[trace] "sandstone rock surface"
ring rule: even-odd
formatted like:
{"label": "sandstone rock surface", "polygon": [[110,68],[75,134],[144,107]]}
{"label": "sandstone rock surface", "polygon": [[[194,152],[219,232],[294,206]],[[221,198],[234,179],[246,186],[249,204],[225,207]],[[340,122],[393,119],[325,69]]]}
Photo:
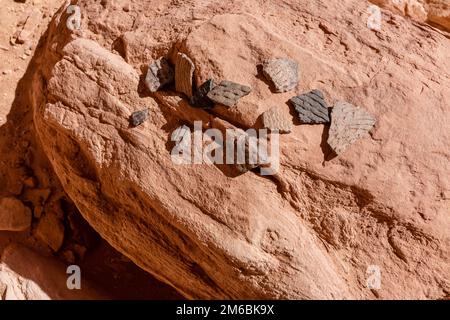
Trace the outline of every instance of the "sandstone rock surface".
{"label": "sandstone rock surface", "polygon": [[64,226],[61,218],[57,216],[54,212],[50,212],[45,214],[40,218],[39,222],[35,231],[36,236],[44,243],[48,245],[53,251],[58,251],[61,246],[62,246],[64,238]]}
{"label": "sandstone rock surface", "polygon": [[27,207],[19,200],[15,198],[10,197],[0,199],[0,230],[5,231],[23,231],[29,228],[31,224],[32,215],[31,210]]}
{"label": "sandstone rock surface", "polygon": [[93,285],[82,275],[81,290],[69,290],[67,287],[67,267],[55,258],[49,257],[44,257],[29,249],[18,244],[11,244],[4,250],[0,264],[0,300],[41,300],[48,300],[52,299],[61,300],[74,299],[72,300],[87,299],[108,299],[108,295],[101,291]]}
{"label": "sandstone rock surface", "polygon": [[450,2],[447,0],[370,0],[375,4],[394,11],[395,12],[399,12],[419,22],[428,22],[440,28],[450,32]]}
{"label": "sandstone rock surface", "polygon": [[[276,2],[230,1],[214,7],[200,0],[182,1],[154,10],[152,1],[142,1],[140,9],[147,15],[137,23],[132,19],[117,19],[118,12],[110,11],[99,17],[100,4],[82,0],[78,2],[84,12],[81,32],[74,34],[65,29],[65,6],[57,13],[37,54],[32,100],[35,124],[42,144],[63,186],[89,223],[110,243],[139,265],[190,298],[298,298],[302,299],[387,298],[442,298],[449,294],[449,223],[450,187],[449,123],[450,77],[449,40],[441,33],[400,20],[377,33],[367,30],[363,16],[369,4],[365,1],[290,1]],[[362,106],[378,119],[372,137],[359,141],[343,155],[328,162],[323,161],[330,151],[324,145],[323,126],[298,125],[280,140],[280,171],[270,179],[249,172],[238,176],[228,176],[223,168],[209,165],[175,165],[170,158],[170,134],[184,123],[202,119],[205,128],[251,127],[268,106],[278,105],[289,113],[288,100],[293,93],[272,94],[266,83],[258,78],[257,63],[274,56],[288,56],[299,62],[302,73],[301,92],[321,87],[333,103],[342,99]],[[190,107],[186,100],[172,92],[157,92],[152,98],[139,93],[140,65],[161,53],[175,56],[180,51],[188,53],[196,67],[195,81],[198,86],[211,77],[217,82],[226,79],[250,85],[253,92],[231,108],[216,107],[212,113]],[[135,128],[128,128],[128,117],[137,105],[148,105],[152,119]],[[366,288],[367,271],[371,265],[380,266],[383,284],[379,290]],[[108,49],[120,36],[126,43],[122,57]],[[166,16],[179,17],[175,28]],[[193,9],[198,20],[186,14]]]}

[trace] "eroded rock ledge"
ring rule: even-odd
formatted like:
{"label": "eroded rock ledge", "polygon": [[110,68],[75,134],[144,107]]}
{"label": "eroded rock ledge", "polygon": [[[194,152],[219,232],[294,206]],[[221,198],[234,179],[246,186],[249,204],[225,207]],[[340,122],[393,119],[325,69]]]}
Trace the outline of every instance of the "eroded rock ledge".
{"label": "eroded rock ledge", "polygon": [[429,23],[450,33],[450,3],[446,0],[370,0],[372,3],[402,14],[420,22]]}
{"label": "eroded rock ledge", "polygon": [[[72,33],[66,27],[66,5],[57,13],[37,53],[35,80],[29,94],[34,108],[35,123],[41,142],[64,188],[90,224],[110,243],[147,271],[173,286],[189,298],[442,298],[450,293],[448,245],[450,184],[448,114],[450,60],[444,57],[450,49],[450,41],[436,31],[420,29],[400,19],[376,34],[365,28],[364,14],[369,2],[348,0],[343,3],[290,1],[279,4],[256,4],[252,1],[232,1],[214,9],[200,1],[170,5],[163,2],[157,11],[148,0],[129,13],[79,0],[83,14],[82,29]],[[171,132],[182,124],[201,119],[209,127],[252,127],[262,113],[275,104],[289,112],[288,100],[292,93],[273,94],[258,76],[257,63],[272,56],[288,56],[300,63],[299,93],[318,87],[334,102],[342,99],[363,106],[378,118],[377,126],[371,138],[360,141],[344,154],[330,161],[324,161],[330,151],[324,144],[323,126],[294,125],[292,133],[281,138],[281,171],[270,179],[249,173],[234,177],[215,166],[205,165],[178,166],[171,162],[169,144]],[[163,54],[172,59],[177,52],[187,53],[196,65],[195,81],[199,84],[211,77],[217,80],[225,78],[250,85],[253,93],[231,110],[217,108],[211,113],[189,107],[183,98],[170,91],[151,95],[142,90],[142,66]],[[383,273],[381,290],[368,290],[366,284],[368,265],[378,265]],[[136,128],[128,128],[129,115],[144,106],[150,108],[150,120]]]}

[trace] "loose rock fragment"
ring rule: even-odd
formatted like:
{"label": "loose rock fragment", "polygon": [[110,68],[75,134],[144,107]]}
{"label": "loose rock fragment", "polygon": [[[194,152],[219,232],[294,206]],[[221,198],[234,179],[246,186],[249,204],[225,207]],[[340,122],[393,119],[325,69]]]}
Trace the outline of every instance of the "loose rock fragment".
{"label": "loose rock fragment", "polygon": [[46,244],[55,251],[59,250],[63,243],[64,237],[64,226],[61,219],[53,212],[49,212],[44,214],[40,220],[35,232],[36,237],[40,240]]}
{"label": "loose rock fragment", "polygon": [[162,88],[162,87],[171,83],[174,81],[174,71],[172,67],[167,60],[163,56],[157,60],[154,61],[149,65],[145,80],[145,83],[150,92],[155,92]]}
{"label": "loose rock fragment", "polygon": [[271,81],[274,86],[276,92],[286,92],[296,87],[299,81],[298,76],[298,63],[293,60],[285,58],[278,58],[276,59],[269,59],[263,63],[263,73],[268,80]]}
{"label": "loose rock fragment", "polygon": [[23,185],[28,188],[35,188],[37,186],[37,182],[36,178],[31,176],[31,177],[26,178],[23,182]]}
{"label": "loose rock fragment", "polygon": [[47,188],[37,188],[33,189],[26,189],[23,194],[23,198],[27,201],[32,202],[34,206],[41,205],[42,205],[46,202],[49,197],[51,193],[51,189]]}
{"label": "loose rock fragment", "polygon": [[344,102],[339,102],[332,108],[331,119],[331,125],[329,133],[328,143],[337,155],[343,152],[353,143],[371,130],[376,122],[375,118],[363,109]]}
{"label": "loose rock fragment", "polygon": [[221,104],[225,106],[230,107],[234,106],[240,98],[247,95],[251,92],[251,88],[247,86],[224,80],[217,86],[212,89],[207,95],[213,102]]}
{"label": "loose rock fragment", "polygon": [[38,8],[33,8],[25,13],[24,23],[23,27],[16,32],[12,41],[19,44],[23,44],[30,40],[33,35],[37,29],[42,20],[42,14]]}
{"label": "loose rock fragment", "polygon": [[176,58],[175,69],[175,83],[176,91],[183,93],[188,97],[192,97],[193,87],[193,76],[195,68],[194,64],[188,56],[182,53],[178,53]]}
{"label": "loose rock fragment", "polygon": [[27,207],[19,200],[12,197],[3,198],[0,202],[0,230],[5,231],[23,231],[29,228],[31,224],[32,215],[31,210]]}
{"label": "loose rock fragment", "polygon": [[130,118],[130,124],[134,127],[136,127],[143,123],[144,121],[148,119],[149,115],[149,109],[143,109],[145,110],[141,110],[133,112]]}
{"label": "loose rock fragment", "polygon": [[277,130],[278,132],[283,133],[287,133],[291,132],[292,125],[292,121],[291,121],[284,115],[279,111],[277,107],[273,107],[265,112],[264,111],[263,118],[263,126],[271,131]]}
{"label": "loose rock fragment", "polygon": [[208,79],[210,80],[205,81],[198,89],[192,97],[190,101],[193,106],[206,109],[210,109],[214,107],[214,103],[207,95],[214,87],[215,85],[213,79]]}
{"label": "loose rock fragment", "polygon": [[310,124],[314,124],[329,123],[330,121],[328,106],[324,99],[323,93],[319,90],[313,90],[308,93],[299,95],[292,98],[290,100],[298,114],[300,119],[303,123]]}

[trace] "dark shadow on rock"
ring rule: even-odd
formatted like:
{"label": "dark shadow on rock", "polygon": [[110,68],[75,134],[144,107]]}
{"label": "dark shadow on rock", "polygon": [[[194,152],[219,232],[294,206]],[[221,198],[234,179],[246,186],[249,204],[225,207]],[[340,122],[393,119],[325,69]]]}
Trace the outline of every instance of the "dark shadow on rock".
{"label": "dark shadow on rock", "polygon": [[257,118],[252,126],[252,128],[256,130],[263,129],[264,127],[263,119],[263,115],[264,113],[260,115],[259,114],[258,118]]}
{"label": "dark shadow on rock", "polygon": [[103,240],[100,244],[87,253],[85,258],[80,266],[85,272],[86,277],[90,279],[95,279],[95,283],[101,286],[101,288],[108,288],[108,293],[112,295],[114,299],[127,300],[175,300],[184,299],[184,297],[168,285],[158,280],[143,270],[138,267],[130,260],[118,252]]}
{"label": "dark shadow on rock", "polygon": [[258,64],[256,67],[257,69],[257,73],[256,78],[260,80],[266,84],[271,92],[273,93],[277,93],[275,87],[272,82],[268,80],[265,76],[263,72],[263,66],[262,64]]}
{"label": "dark shadow on rock", "polygon": [[111,46],[111,49],[117,52],[124,60],[128,62],[127,60],[125,47],[124,42],[122,37],[119,37],[115,39]]}
{"label": "dark shadow on rock", "polygon": [[10,269],[22,277],[31,281],[38,285],[41,290],[49,297],[56,300],[89,299],[109,299],[113,298],[110,294],[103,291],[88,281],[87,277],[83,278],[80,271],[81,290],[70,290],[67,286],[68,275],[66,272],[68,266],[53,257],[45,257],[30,249],[17,244],[12,244],[5,249],[2,258],[2,262],[6,264]]}
{"label": "dark shadow on rock", "polygon": [[327,141],[329,136],[329,132],[330,126],[328,125],[324,125],[320,147],[321,147],[324,157],[324,161],[330,161],[334,159],[337,155],[334,151],[329,145]]}
{"label": "dark shadow on rock", "polygon": [[[40,101],[39,90],[46,91],[47,80],[42,72],[50,73],[54,66],[62,57],[58,54],[49,58],[43,56],[49,35],[48,29],[39,40],[35,53],[27,67],[23,76],[18,82],[15,91],[15,97],[5,123],[0,128],[0,153],[2,157],[0,164],[0,197],[13,195],[26,203],[26,190],[37,188],[42,189],[47,188],[52,190],[52,194],[62,194],[69,199],[65,193],[41,144],[34,123],[33,110],[33,101]],[[50,250],[42,243],[37,241],[31,237],[31,233],[8,233],[8,242],[28,243],[33,249],[24,248],[19,252],[25,252],[24,263],[10,255],[7,262],[9,267],[15,272],[24,277],[33,281],[45,291],[47,295],[54,299],[81,299],[85,297],[76,290],[67,290],[66,284],[67,276],[64,263],[59,258],[41,256],[41,251],[49,254]],[[83,271],[87,275],[91,273],[96,275],[103,274],[104,278],[102,290],[109,292],[105,295],[102,294],[99,298],[141,299],[178,299],[182,298],[175,289],[165,284],[139,268],[133,262],[127,261],[122,273],[116,272],[115,277],[108,269],[108,261],[104,260],[103,264],[91,265],[86,260],[86,267]],[[84,220],[78,210],[74,207],[75,212],[65,216],[66,233],[63,248],[70,242],[85,242],[89,247],[86,254],[88,257],[98,245],[97,239],[91,239],[91,235],[83,232],[76,234],[70,229],[72,225]],[[31,187],[24,185],[24,180],[29,177],[36,178],[36,185]],[[60,36],[57,51],[68,41],[70,37]],[[109,252],[117,258],[125,259],[120,253],[111,248]],[[44,263],[35,265],[30,261],[31,256]],[[62,202],[62,210],[66,211],[71,202]],[[32,229],[37,225],[39,219],[33,216]],[[139,275],[130,281],[128,271]],[[27,203],[33,211],[35,204]],[[4,253],[2,244],[0,244],[0,254]],[[46,263],[53,267],[45,268]],[[87,224],[86,229],[93,229]],[[101,238],[99,243],[106,243]],[[37,248],[39,253],[35,252]]]}
{"label": "dark shadow on rock", "polygon": [[[327,139],[328,141],[330,125],[325,123],[322,134],[320,147],[324,155],[324,161],[329,161],[335,158],[337,155],[328,144]],[[297,126],[297,125],[301,125],[303,124],[301,120],[299,119],[298,114],[295,109],[293,105],[288,101],[286,103],[289,107],[289,112],[290,114],[293,118],[293,124]],[[328,110],[329,114],[331,112],[331,108],[329,108]],[[322,125],[324,124],[315,124],[318,125]],[[308,124],[306,125],[310,125],[312,124]]]}
{"label": "dark shadow on rock", "polygon": [[289,113],[292,117],[293,121],[293,125],[295,126],[300,125],[302,124],[301,120],[300,120],[297,112],[291,102],[289,101],[290,100],[286,101],[287,106],[288,104],[289,109]]}

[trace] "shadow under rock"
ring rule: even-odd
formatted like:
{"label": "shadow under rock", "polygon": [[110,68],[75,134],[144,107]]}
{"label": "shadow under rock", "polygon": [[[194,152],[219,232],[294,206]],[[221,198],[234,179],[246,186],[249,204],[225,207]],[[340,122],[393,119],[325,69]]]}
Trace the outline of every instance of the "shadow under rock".
{"label": "shadow under rock", "polygon": [[324,125],[324,127],[322,135],[320,147],[321,147],[324,157],[324,161],[330,161],[334,159],[337,155],[334,151],[330,146],[327,141],[329,136],[329,132],[330,126],[328,125]]}
{"label": "shadow under rock", "polygon": [[263,72],[263,66],[262,64],[258,64],[256,67],[257,71],[256,78],[266,84],[269,89],[272,93],[277,93],[275,87],[272,82],[268,80],[265,76]]}
{"label": "shadow under rock", "polygon": [[[0,182],[0,197],[14,195],[20,200],[25,201],[23,189],[23,178],[32,175],[37,178],[37,188],[49,188],[56,192],[63,192],[62,187],[41,145],[34,125],[33,112],[33,103],[39,93],[32,91],[40,86],[45,93],[46,80],[39,70],[51,70],[58,61],[58,59],[42,62],[42,56],[49,31],[47,30],[40,38],[35,52],[23,76],[18,82],[15,92],[15,97],[8,115],[6,123],[0,127],[0,152],[2,156],[0,163]],[[112,294],[114,298],[129,299],[179,299],[183,298],[175,289],[160,281],[130,262],[126,262],[127,267],[123,269],[125,274],[112,274],[106,261],[96,262],[95,271],[89,258],[86,262],[84,271],[88,274],[103,274],[103,278],[98,278],[105,287],[100,290],[108,290],[108,297]],[[47,270],[43,267],[38,270],[27,269],[26,265],[11,258],[8,266],[15,272],[33,280],[38,285],[52,298],[60,299],[69,298],[73,295],[61,296],[59,291],[51,291],[62,287],[59,282],[55,288],[51,269]],[[124,256],[110,247],[110,249],[98,249],[116,257]],[[48,257],[52,262],[60,270],[64,263],[55,257]],[[40,255],[29,249],[24,249],[26,255]],[[58,278],[65,283],[67,276],[64,271],[62,276]],[[10,241],[15,241],[20,239],[12,234]],[[33,228],[38,221],[37,217],[33,218]],[[91,254],[88,248],[87,257]],[[108,246],[102,240],[103,246]],[[128,278],[132,274],[132,281]],[[39,261],[48,258],[42,257]],[[113,286],[118,289],[110,288]]]}
{"label": "shadow under rock", "polygon": [[[324,162],[333,160],[337,155],[334,151],[329,145],[327,141],[329,136],[329,132],[330,126],[329,124],[324,124],[323,127],[323,131],[322,133],[320,146],[323,153],[324,161],[323,159]],[[290,114],[293,118],[293,122],[294,126],[305,125],[312,125],[310,124],[305,124],[299,119],[298,114],[295,109],[293,105],[288,101],[286,103],[289,107],[289,112]],[[328,112],[331,113],[331,108],[328,108]],[[320,124],[315,124],[318,125]]]}

